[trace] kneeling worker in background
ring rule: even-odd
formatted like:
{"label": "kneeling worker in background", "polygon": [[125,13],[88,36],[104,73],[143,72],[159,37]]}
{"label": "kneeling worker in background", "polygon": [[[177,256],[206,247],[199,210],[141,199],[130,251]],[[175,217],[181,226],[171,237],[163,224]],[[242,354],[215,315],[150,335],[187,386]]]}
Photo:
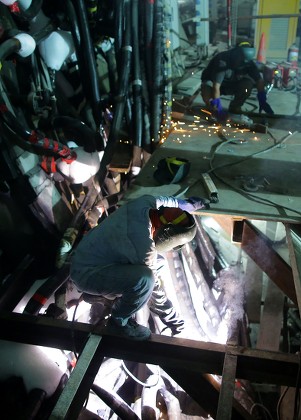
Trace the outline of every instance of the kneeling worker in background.
{"label": "kneeling worker in background", "polygon": [[238,46],[229,50],[217,53],[210,61],[202,73],[201,95],[207,107],[219,121],[225,119],[227,114],[223,109],[220,97],[222,95],[233,95],[234,97],[230,103],[228,112],[238,114],[242,113],[241,107],[250,95],[253,88],[257,87],[257,97],[259,104],[259,112],[264,111],[269,114],[273,114],[273,110],[267,102],[266,93],[264,89],[264,81],[254,61],[255,50],[249,42],[241,42]]}

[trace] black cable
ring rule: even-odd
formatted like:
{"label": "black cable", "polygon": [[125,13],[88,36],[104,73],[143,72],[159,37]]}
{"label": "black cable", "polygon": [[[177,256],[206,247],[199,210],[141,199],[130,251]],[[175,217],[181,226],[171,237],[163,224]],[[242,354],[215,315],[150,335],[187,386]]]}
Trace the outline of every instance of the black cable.
{"label": "black cable", "polygon": [[297,420],[299,419],[300,405],[300,395],[301,375],[301,354],[299,351],[299,362],[297,376],[295,388],[294,408],[293,419],[293,420]]}
{"label": "black cable", "polygon": [[16,53],[20,50],[21,46],[19,39],[15,38],[11,38],[1,43],[0,48],[0,59],[1,63],[9,56],[14,53]]}
{"label": "black cable", "polygon": [[115,396],[113,395],[105,389],[93,383],[91,388],[94,392],[118,417],[126,420],[139,420],[139,418],[134,411],[118,394]]}
{"label": "black cable", "polygon": [[65,116],[57,115],[52,119],[51,124],[55,131],[56,130],[61,129],[64,133],[65,137],[73,139],[77,145],[83,147],[85,152],[89,153],[93,153],[96,149],[96,132],[90,127],[80,120],[69,116]]}
{"label": "black cable", "polygon": [[140,64],[139,41],[139,36],[138,32],[139,28],[138,22],[139,23],[138,13],[139,5],[139,0],[132,0],[132,34],[133,56],[133,79],[132,83],[133,97],[134,123],[134,145],[141,148],[142,142],[142,88],[141,71]]}
{"label": "black cable", "polygon": [[124,4],[124,11],[125,31],[123,45],[120,51],[121,57],[117,67],[121,69],[119,76],[118,92],[114,100],[114,115],[110,130],[107,144],[100,164],[100,168],[98,172],[97,177],[99,184],[102,185],[107,173],[107,167],[111,160],[115,150],[116,143],[119,139],[124,120],[125,109],[128,95],[132,55],[131,36],[131,11],[130,7],[131,3],[127,0]]}
{"label": "black cable", "polygon": [[149,91],[148,93],[151,97],[151,91],[153,76],[153,71],[152,52],[153,48],[154,26],[154,10],[156,2],[148,0],[140,3],[142,3],[141,9],[142,7],[143,25],[143,46],[144,56],[142,62],[145,67],[145,78],[147,81]]}
{"label": "black cable", "polygon": [[79,354],[77,352],[75,342],[75,332],[74,325],[76,321],[75,320],[76,313],[81,299],[79,298],[75,306],[75,307],[72,318],[71,325],[71,334],[72,342],[73,352],[76,359],[78,362]]}
{"label": "black cable", "polygon": [[159,134],[161,122],[161,116],[163,92],[162,90],[163,86],[163,75],[164,71],[163,60],[163,17],[164,13],[162,0],[159,0],[154,3],[154,21],[153,44],[152,56],[153,64],[152,62],[153,73],[151,83],[152,92],[150,92],[151,102],[151,138],[156,144],[159,139]]}
{"label": "black cable", "polygon": [[48,278],[36,291],[30,299],[26,305],[23,311],[24,314],[38,315],[41,309],[45,303],[55,291],[59,289],[62,285],[66,283],[69,278],[69,264],[65,263],[62,267],[56,270],[53,275]]}
{"label": "black cable", "polygon": [[170,32],[174,34],[181,40],[185,42],[191,46],[193,47],[196,45],[188,40],[188,39],[181,37],[179,32],[171,28]]}
{"label": "black cable", "polygon": [[114,46],[116,59],[117,63],[118,73],[120,73],[120,61],[121,49],[123,44],[124,28],[124,10],[125,6],[124,4],[124,0],[115,0],[114,9],[114,33],[115,31],[114,38]]}
{"label": "black cable", "polygon": [[81,52],[83,61],[82,65],[85,72],[81,74],[81,78],[86,78],[88,85],[87,99],[91,100],[93,116],[97,129],[103,124],[102,103],[99,87],[99,82],[94,47],[90,33],[89,22],[85,1],[83,0],[76,0],[74,3],[76,13],[78,21],[82,45],[81,46]]}
{"label": "black cable", "polygon": [[277,406],[277,420],[280,420],[280,408],[284,398],[289,389],[288,385],[282,393],[278,401]]}
{"label": "black cable", "polygon": [[66,13],[69,19],[71,31],[75,48],[78,60],[79,60],[79,56],[81,56],[81,43],[82,43],[80,31],[77,17],[76,13],[75,8],[71,0],[66,0],[65,5],[66,9]]}

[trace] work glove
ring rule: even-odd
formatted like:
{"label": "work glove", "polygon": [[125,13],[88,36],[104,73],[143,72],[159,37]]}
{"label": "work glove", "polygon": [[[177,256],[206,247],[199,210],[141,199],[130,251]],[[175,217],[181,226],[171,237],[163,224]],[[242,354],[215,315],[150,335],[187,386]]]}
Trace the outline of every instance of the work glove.
{"label": "work glove", "polygon": [[189,213],[197,210],[204,209],[209,209],[210,207],[210,201],[206,199],[198,197],[189,197],[188,199],[184,200],[178,199],[178,206],[181,210],[189,212]]}
{"label": "work glove", "polygon": [[265,91],[260,91],[259,93],[258,91],[257,97],[259,104],[259,112],[264,111],[268,114],[274,114],[274,112],[269,104],[268,105],[266,93]]}
{"label": "work glove", "polygon": [[220,98],[210,99],[210,105],[213,111],[213,115],[215,116],[218,121],[223,121],[227,119],[227,114],[223,109]]}

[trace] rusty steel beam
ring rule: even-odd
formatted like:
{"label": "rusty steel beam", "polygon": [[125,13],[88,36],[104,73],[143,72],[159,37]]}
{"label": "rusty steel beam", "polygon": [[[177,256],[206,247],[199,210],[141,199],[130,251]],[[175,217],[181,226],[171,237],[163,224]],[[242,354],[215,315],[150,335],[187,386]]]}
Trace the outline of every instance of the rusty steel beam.
{"label": "rusty steel beam", "polygon": [[[237,357],[237,365],[236,374],[238,379],[246,379],[252,382],[258,382],[292,386],[296,384],[299,360],[298,355],[254,349],[240,346],[232,346],[164,336],[153,334],[151,340],[143,342],[128,340],[118,337],[103,335],[102,343],[100,347],[99,356],[109,357],[143,363],[149,363],[159,365],[163,368],[177,368],[182,365],[187,372],[208,373],[222,375],[225,355],[230,354]],[[42,316],[36,316],[13,313],[0,314],[0,339],[18,342],[81,352],[92,333],[101,335],[105,332],[95,325],[69,321],[52,319]]]}
{"label": "rusty steel beam", "polygon": [[243,251],[247,253],[249,256],[283,292],[289,298],[297,305],[297,299],[293,275],[291,267],[287,264],[273,248],[273,242],[264,235],[249,222],[245,221],[244,223],[241,246]]}
{"label": "rusty steel beam", "polygon": [[299,313],[301,313],[301,282],[300,278],[301,268],[301,230],[300,225],[295,225],[285,224],[286,234],[287,241],[290,259],[294,281],[297,298],[298,304]]}
{"label": "rusty steel beam", "polygon": [[[207,374],[200,375],[198,372],[187,371],[183,368],[173,368],[165,367],[164,369],[168,374],[171,377],[186,391],[189,396],[199,403],[203,410],[213,418],[215,419],[220,409],[220,403],[219,399],[220,391],[220,387],[212,376]],[[231,420],[252,420],[253,418],[236,399],[231,399],[227,403],[227,407],[224,411],[232,412],[231,415]],[[224,419],[229,417],[225,417]]]}
{"label": "rusty steel beam", "polygon": [[216,420],[232,420],[232,408],[234,397],[235,384],[237,363],[237,357],[230,354],[226,354],[224,364],[222,377],[222,381],[219,398]]}

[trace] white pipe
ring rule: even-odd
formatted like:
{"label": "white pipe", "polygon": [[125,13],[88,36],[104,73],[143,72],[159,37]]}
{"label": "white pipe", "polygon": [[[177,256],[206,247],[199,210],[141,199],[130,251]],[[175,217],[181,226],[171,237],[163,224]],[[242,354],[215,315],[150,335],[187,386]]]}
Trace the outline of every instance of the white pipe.
{"label": "white pipe", "polygon": [[1,2],[2,3],[7,6],[11,6],[12,4],[16,3],[16,0],[0,0]]}
{"label": "white pipe", "polygon": [[28,34],[24,33],[20,33],[16,35],[15,34],[14,38],[19,40],[21,46],[18,52],[16,53],[22,57],[27,57],[32,54],[35,49],[36,45],[36,43],[33,37]]}

